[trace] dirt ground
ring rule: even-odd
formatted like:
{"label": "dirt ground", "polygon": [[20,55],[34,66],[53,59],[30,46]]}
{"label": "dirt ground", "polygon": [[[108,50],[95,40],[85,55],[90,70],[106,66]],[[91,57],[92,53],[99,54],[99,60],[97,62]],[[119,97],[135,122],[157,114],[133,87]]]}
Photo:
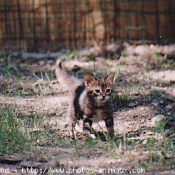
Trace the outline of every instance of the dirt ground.
{"label": "dirt ground", "polygon": [[[42,128],[37,125],[30,128],[23,128],[27,132],[34,133],[38,132],[39,136],[31,145],[30,149],[20,153],[4,154],[0,154],[0,174],[5,174],[5,170],[9,174],[90,174],[95,175],[118,174],[147,174],[164,175],[175,174],[175,139],[174,135],[175,123],[175,45],[164,46],[148,45],[133,46],[125,44],[121,46],[112,44],[107,47],[101,52],[95,48],[88,50],[68,53],[60,57],[65,59],[64,66],[70,73],[80,78],[82,78],[85,73],[90,72],[97,76],[103,76],[112,72],[116,73],[116,89],[113,97],[115,112],[114,111],[115,137],[113,140],[106,140],[99,136],[99,138],[94,140],[90,140],[86,142],[81,139],[73,140],[69,137],[67,113],[69,96],[56,80],[54,73],[54,65],[57,58],[54,57],[38,58],[28,56],[24,58],[20,55],[14,56],[1,56],[0,61],[0,105],[15,108],[19,116],[23,116],[27,118],[32,114],[36,114],[42,117]],[[94,130],[98,131],[99,135],[105,131],[104,122],[94,125]],[[162,120],[159,123],[154,121]],[[158,125],[162,123],[166,125]]]}

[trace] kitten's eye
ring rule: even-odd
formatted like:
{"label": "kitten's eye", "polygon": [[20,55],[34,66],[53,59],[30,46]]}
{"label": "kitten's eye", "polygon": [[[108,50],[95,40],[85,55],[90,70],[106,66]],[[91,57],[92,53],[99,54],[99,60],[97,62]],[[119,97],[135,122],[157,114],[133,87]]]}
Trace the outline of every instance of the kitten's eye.
{"label": "kitten's eye", "polygon": [[107,88],[106,91],[107,94],[111,93],[111,89]]}
{"label": "kitten's eye", "polygon": [[99,89],[95,89],[95,93],[99,94],[100,92],[100,90]]}

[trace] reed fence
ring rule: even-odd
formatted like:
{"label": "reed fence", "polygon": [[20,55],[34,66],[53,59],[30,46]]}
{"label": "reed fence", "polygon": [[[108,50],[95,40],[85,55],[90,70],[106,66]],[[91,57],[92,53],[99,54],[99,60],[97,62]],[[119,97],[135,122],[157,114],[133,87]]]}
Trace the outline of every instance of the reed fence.
{"label": "reed fence", "polygon": [[58,51],[62,49],[79,49],[92,46],[96,44],[98,45],[102,45],[115,42],[126,42],[139,44],[146,43],[156,43],[160,44],[171,43],[175,42],[175,5],[174,0],[0,0],[0,43],[2,51],[15,51],[19,52],[23,51],[32,52],[37,52]]}

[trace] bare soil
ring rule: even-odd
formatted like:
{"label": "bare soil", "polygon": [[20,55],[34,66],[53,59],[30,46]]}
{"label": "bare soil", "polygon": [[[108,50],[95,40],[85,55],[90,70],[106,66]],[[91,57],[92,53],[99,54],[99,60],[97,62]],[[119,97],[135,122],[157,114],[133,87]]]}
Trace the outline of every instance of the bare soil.
{"label": "bare soil", "polygon": [[[106,51],[97,56],[90,51],[83,55],[82,52],[75,54],[73,58],[66,56],[67,60],[64,65],[67,70],[72,74],[80,78],[87,72],[91,72],[98,76],[106,75],[112,72],[116,72],[116,90],[114,94],[114,104],[115,139],[112,141],[102,139],[90,140],[86,142],[81,139],[77,140],[72,140],[69,136],[67,125],[68,123],[67,114],[69,95],[60,85],[56,80],[53,71],[56,58],[28,58],[12,57],[6,68],[3,62],[8,60],[4,57],[0,59],[1,66],[0,69],[0,102],[1,106],[15,107],[20,115],[27,117],[34,113],[42,116],[45,133],[39,127],[31,128],[31,132],[39,132],[40,136],[35,144],[31,143],[32,147],[32,152],[26,149],[26,153],[15,153],[11,155],[6,155],[2,154],[0,160],[0,174],[4,174],[3,170],[7,170],[11,174],[67,174],[85,174],[101,175],[110,174],[149,174],[164,175],[175,174],[175,149],[170,151],[166,150],[164,155],[160,145],[164,143],[166,137],[174,134],[175,122],[175,46],[153,46],[155,45],[134,46],[126,45],[121,52],[120,47],[112,44]],[[163,115],[167,122],[163,132],[157,132],[155,124],[152,120],[153,116]],[[106,130],[103,122],[99,125],[94,125],[94,129],[100,133]],[[175,146],[175,139],[172,135],[171,148]],[[151,145],[150,140],[155,138],[156,144]],[[168,136],[164,133],[168,132]],[[62,170],[62,173],[58,172]]]}

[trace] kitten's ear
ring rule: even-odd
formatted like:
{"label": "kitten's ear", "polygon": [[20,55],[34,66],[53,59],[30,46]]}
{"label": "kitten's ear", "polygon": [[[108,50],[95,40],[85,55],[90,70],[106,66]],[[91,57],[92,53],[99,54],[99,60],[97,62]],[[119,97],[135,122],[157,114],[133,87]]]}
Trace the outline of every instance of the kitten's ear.
{"label": "kitten's ear", "polygon": [[109,75],[106,79],[106,80],[112,84],[114,84],[115,78],[115,73],[113,73]]}
{"label": "kitten's ear", "polygon": [[94,77],[89,74],[86,74],[84,77],[85,86],[89,86],[89,84],[90,84],[95,80]]}

